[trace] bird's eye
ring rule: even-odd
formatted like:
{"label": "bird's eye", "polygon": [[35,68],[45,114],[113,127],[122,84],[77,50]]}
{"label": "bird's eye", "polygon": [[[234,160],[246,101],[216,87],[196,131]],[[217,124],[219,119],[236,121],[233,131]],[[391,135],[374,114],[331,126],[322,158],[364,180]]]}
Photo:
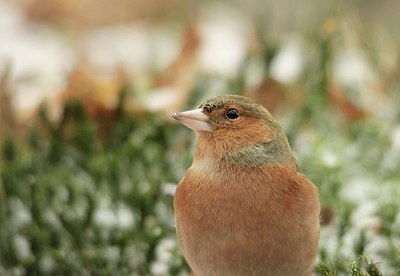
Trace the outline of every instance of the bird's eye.
{"label": "bird's eye", "polygon": [[238,110],[231,108],[233,109],[229,109],[226,113],[226,117],[229,119],[237,119],[240,115]]}

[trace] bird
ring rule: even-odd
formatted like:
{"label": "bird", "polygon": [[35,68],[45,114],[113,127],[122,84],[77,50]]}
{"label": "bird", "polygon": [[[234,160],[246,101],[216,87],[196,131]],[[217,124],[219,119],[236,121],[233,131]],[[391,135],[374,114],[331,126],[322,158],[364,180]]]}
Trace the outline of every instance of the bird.
{"label": "bird", "polygon": [[193,161],[182,180],[178,183],[174,197],[174,208],[177,239],[184,257],[195,276],[274,275],[312,275],[318,250],[320,221],[320,206],[318,188],[302,172],[293,154],[283,129],[266,109],[249,98],[237,95],[223,95],[210,98],[192,110],[174,113],[172,117],[197,133]]}

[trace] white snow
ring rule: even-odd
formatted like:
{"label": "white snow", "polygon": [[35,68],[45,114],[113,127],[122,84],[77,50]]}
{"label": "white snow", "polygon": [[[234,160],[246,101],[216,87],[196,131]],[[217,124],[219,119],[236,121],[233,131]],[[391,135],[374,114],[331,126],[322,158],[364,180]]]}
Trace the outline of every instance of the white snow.
{"label": "white snow", "polygon": [[335,79],[340,83],[346,86],[351,87],[362,87],[367,83],[371,83],[374,77],[374,74],[372,69],[368,63],[366,58],[360,51],[359,49],[348,48],[350,49],[345,49],[338,54],[335,59],[333,69],[334,69],[333,74]]}
{"label": "white snow", "polygon": [[150,268],[152,275],[157,276],[161,276],[168,275],[169,267],[170,266],[166,263],[162,262],[155,262],[151,264],[151,268]]}
{"label": "white snow", "polygon": [[168,183],[163,183],[161,186],[161,187],[163,194],[168,195],[169,195],[173,196],[175,193],[177,186],[177,184],[176,183],[172,183],[166,182]]}
{"label": "white snow", "polygon": [[117,227],[121,229],[128,229],[132,227],[135,222],[135,218],[130,208],[125,204],[121,202],[114,205],[110,204],[110,199],[103,199],[99,205],[94,214],[94,222],[99,225],[103,226],[105,228],[110,229],[114,227]]}
{"label": "white snow", "polygon": [[25,18],[22,12],[12,5],[7,2],[0,2],[0,63],[4,63],[9,65],[11,74],[11,89],[16,93],[12,95],[13,104],[18,116],[23,117],[38,106],[44,98],[56,95],[56,93],[61,91],[65,84],[65,73],[69,71],[74,66],[75,60],[75,56],[63,38],[57,33],[45,27],[38,24],[25,24]]}
{"label": "white snow", "polygon": [[112,262],[118,261],[118,260],[120,257],[120,247],[116,246],[108,246],[103,249],[102,250],[102,255],[109,261],[114,261]]}
{"label": "white snow", "polygon": [[177,101],[179,101],[179,96],[180,98],[181,94],[178,90],[173,87],[169,86],[165,87],[163,87],[157,88],[151,91],[150,92],[146,97],[144,101],[144,106],[149,110],[154,112],[155,111],[163,110],[169,107],[174,106]]}
{"label": "white snow", "polygon": [[24,204],[21,200],[22,199],[15,197],[13,197],[8,199],[8,203],[12,213],[11,217],[13,218],[12,225],[12,227],[16,230],[20,229],[29,225],[32,221],[32,219],[31,214],[29,210]]}
{"label": "white snow", "polygon": [[300,44],[296,38],[290,38],[285,42],[276,55],[272,60],[270,66],[270,73],[273,78],[282,83],[287,84],[291,84],[295,82],[299,77],[302,71],[303,65],[303,60],[302,56],[303,54],[301,50]]}
{"label": "white snow", "polygon": [[201,44],[199,56],[200,69],[205,72],[219,74],[227,76],[231,76],[236,74],[247,52],[249,46],[248,29],[248,23],[245,17],[230,6],[219,3],[209,5],[203,12],[200,18],[199,28],[201,39]]}
{"label": "white snow", "polygon": [[12,237],[12,242],[15,252],[16,256],[21,263],[23,263],[27,261],[28,259],[32,257],[32,254],[31,249],[29,243],[27,239],[21,235],[16,235]]}
{"label": "white snow", "polygon": [[47,255],[45,255],[41,257],[39,261],[39,265],[41,272],[47,273],[50,274],[52,273],[56,266],[56,264],[54,260],[51,256]]}
{"label": "white snow", "polygon": [[392,134],[391,140],[392,144],[392,149],[399,152],[400,150],[400,126],[397,126],[393,129]]}
{"label": "white snow", "polygon": [[132,71],[136,68],[143,68],[147,66],[151,57],[151,38],[148,31],[144,25],[131,24],[133,25],[120,25],[94,29],[87,34],[83,40],[82,47],[85,56],[91,64],[109,72],[113,72],[121,66],[128,71]]}
{"label": "white snow", "polygon": [[156,248],[156,261],[152,263],[151,267],[151,271],[153,275],[169,275],[168,271],[170,266],[170,263],[173,257],[173,252],[177,249],[177,245],[176,240],[169,238],[167,238],[160,241]]}
{"label": "white snow", "polygon": [[340,159],[336,153],[332,150],[328,149],[324,151],[323,150],[321,157],[323,163],[328,167],[334,167],[338,164]]}

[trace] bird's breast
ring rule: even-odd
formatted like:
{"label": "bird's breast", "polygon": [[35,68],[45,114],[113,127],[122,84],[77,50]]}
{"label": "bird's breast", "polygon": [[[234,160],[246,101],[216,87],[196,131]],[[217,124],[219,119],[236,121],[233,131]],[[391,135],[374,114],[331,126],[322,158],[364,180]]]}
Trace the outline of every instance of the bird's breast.
{"label": "bird's breast", "polygon": [[[178,239],[186,259],[195,272],[202,272],[206,275],[221,275],[222,272],[231,275],[258,275],[267,272],[273,272],[276,264],[284,263],[297,248],[292,246],[296,243],[311,242],[317,230],[317,214],[310,214],[313,218],[304,218],[308,208],[313,208],[303,200],[298,201],[303,192],[303,185],[286,185],[285,177],[281,175],[283,171],[270,171],[251,170],[240,173],[233,169],[211,173],[205,173],[201,170],[191,169],[178,186],[174,202]],[[301,228],[309,221],[315,221],[315,227],[309,231]],[[260,267],[257,263],[263,263],[268,259],[273,269]],[[315,252],[315,245],[308,245],[311,251]],[[293,247],[291,251],[284,249],[286,245]],[[253,274],[248,270],[256,269]],[[258,268],[260,273],[255,273]]]}

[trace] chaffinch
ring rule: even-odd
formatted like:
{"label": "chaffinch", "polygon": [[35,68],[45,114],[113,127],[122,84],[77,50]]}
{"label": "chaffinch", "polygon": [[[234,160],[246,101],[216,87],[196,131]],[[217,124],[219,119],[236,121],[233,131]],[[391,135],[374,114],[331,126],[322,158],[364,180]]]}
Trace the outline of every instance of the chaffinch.
{"label": "chaffinch", "polygon": [[177,237],[183,254],[190,267],[196,275],[219,275],[223,276],[244,275],[311,275],[316,257],[319,238],[319,219],[320,207],[317,187],[303,175],[293,155],[283,130],[267,110],[250,99],[240,96],[229,95],[215,97],[207,100],[196,109],[173,114],[174,118],[196,132],[196,143],[193,163],[177,187],[174,199]]}

